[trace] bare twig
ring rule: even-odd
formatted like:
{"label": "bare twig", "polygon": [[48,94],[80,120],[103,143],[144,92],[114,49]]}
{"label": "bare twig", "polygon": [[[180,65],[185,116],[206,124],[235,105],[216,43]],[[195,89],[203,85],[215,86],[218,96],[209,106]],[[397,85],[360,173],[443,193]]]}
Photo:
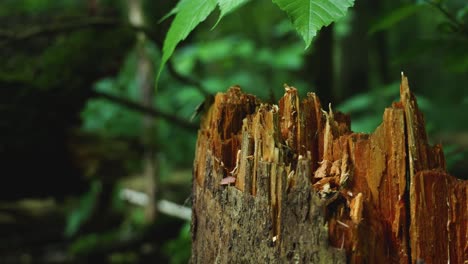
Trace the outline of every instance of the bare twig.
{"label": "bare twig", "polygon": [[468,37],[468,29],[464,24],[457,20],[455,16],[448,11],[448,10],[444,8],[440,2],[438,2],[431,0],[425,0],[425,2],[431,5],[441,12],[451,23],[454,27],[458,29],[459,32],[464,33],[465,36]]}
{"label": "bare twig", "polygon": [[[171,76],[180,82],[185,84],[194,86],[204,97],[208,97],[212,95],[207,91],[207,90],[202,84],[202,83],[197,80],[195,80],[178,72],[173,63],[172,60],[169,59],[167,63],[166,62],[167,68]],[[163,49],[163,45],[162,40],[156,37],[157,38],[152,38],[152,39],[158,46],[161,51]]]}
{"label": "bare twig", "polygon": [[81,19],[60,23],[56,23],[47,25],[33,26],[29,25],[24,31],[20,31],[0,30],[0,40],[7,41],[22,41],[26,40],[43,35],[57,34],[90,27],[105,26],[114,26],[118,24],[118,20],[113,18],[105,17],[89,17],[85,19]]}
{"label": "bare twig", "polygon": [[181,74],[176,70],[171,60],[169,60],[167,64],[167,68],[172,77],[173,77],[177,80],[183,83],[194,86],[204,97],[207,97],[211,95],[204,86],[200,82],[189,77]]}
{"label": "bare twig", "polygon": [[170,114],[162,111],[158,109],[142,106],[142,105],[124,98],[110,94],[96,91],[92,91],[93,95],[100,97],[123,106],[130,109],[145,113],[154,117],[161,118],[173,124],[185,129],[192,131],[196,131],[198,128],[198,126],[190,122],[175,115]]}

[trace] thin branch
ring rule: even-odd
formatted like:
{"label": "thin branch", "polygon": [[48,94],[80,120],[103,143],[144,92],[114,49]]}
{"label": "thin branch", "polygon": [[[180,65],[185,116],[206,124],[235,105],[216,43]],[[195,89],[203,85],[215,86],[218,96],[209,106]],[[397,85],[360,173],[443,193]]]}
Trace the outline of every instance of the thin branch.
{"label": "thin branch", "polygon": [[455,27],[461,32],[465,34],[465,36],[468,36],[468,30],[465,25],[456,19],[456,17],[443,7],[442,4],[431,0],[425,0],[425,2],[431,5],[441,12],[452,24]]}
{"label": "thin branch", "polygon": [[[177,71],[171,59],[170,58],[166,64],[170,75],[174,78],[180,82],[185,84],[194,86],[204,97],[208,97],[212,95],[207,91],[207,90],[202,84],[202,83],[187,76],[185,76]],[[157,37],[152,37],[146,33],[156,44],[159,48],[161,50],[163,50],[163,44],[161,39]]]}
{"label": "thin branch", "polygon": [[20,31],[0,30],[0,40],[9,41],[22,41],[26,40],[43,35],[57,34],[90,27],[103,26],[113,26],[118,24],[118,20],[113,18],[101,17],[89,17],[91,18],[82,19],[60,23],[58,22],[53,24],[37,26],[28,26],[24,31]]}
{"label": "thin branch", "polygon": [[167,68],[172,77],[173,77],[177,80],[183,83],[194,86],[204,97],[207,97],[211,95],[203,85],[199,81],[189,78],[191,77],[185,76],[183,75],[176,70],[171,60],[170,59],[167,63]]}
{"label": "thin branch", "polygon": [[116,18],[112,17],[85,17],[83,18],[75,19],[68,21],[61,21],[44,25],[27,25],[23,31],[15,30],[6,30],[0,29],[0,41],[6,42],[23,41],[33,38],[45,35],[54,35],[64,33],[68,33],[75,30],[79,30],[94,27],[118,27],[129,28],[135,31],[142,32],[152,40],[157,39],[155,34],[149,28],[142,26],[135,26],[128,23],[123,23]]}
{"label": "thin branch", "polygon": [[190,131],[197,131],[198,127],[197,125],[179,117],[162,111],[158,109],[143,106],[137,103],[121,97],[106,93],[96,91],[92,91],[92,95],[97,96],[110,101],[116,103],[132,110],[138,111],[152,116],[154,117],[161,118],[165,120],[182,128],[186,129]]}

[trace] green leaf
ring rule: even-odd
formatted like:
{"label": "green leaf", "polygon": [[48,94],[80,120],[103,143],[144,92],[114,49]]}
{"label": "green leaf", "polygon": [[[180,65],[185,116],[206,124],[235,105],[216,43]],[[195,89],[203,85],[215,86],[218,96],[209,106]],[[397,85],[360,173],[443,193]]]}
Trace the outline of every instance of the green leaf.
{"label": "green leaf", "polygon": [[348,8],[354,4],[354,0],[271,0],[281,9],[287,13],[296,29],[303,38],[306,44],[306,49],[311,43],[312,39],[316,34],[319,29],[330,24],[340,18],[344,16]]}
{"label": "green leaf", "polygon": [[220,15],[217,22],[216,23],[213,27],[214,28],[221,20],[224,16],[238,8],[250,0],[218,0],[219,7],[221,11]]}
{"label": "green leaf", "polygon": [[338,108],[340,111],[348,113],[361,111],[369,108],[369,105],[371,105],[374,99],[370,93],[363,93],[354,96],[346,100],[340,105],[339,104]]}
{"label": "green leaf", "polygon": [[65,236],[70,237],[74,235],[78,231],[81,226],[91,215],[95,206],[98,194],[101,190],[101,183],[98,181],[93,181],[90,190],[80,198],[79,206],[72,211],[68,216],[68,217],[65,229]]}
{"label": "green leaf", "polygon": [[182,2],[179,2],[178,5],[177,5],[168,13],[161,18],[158,22],[159,23],[161,23],[170,17],[176,14],[179,10],[180,4]]}
{"label": "green leaf", "polygon": [[456,14],[456,18],[460,21],[463,21],[466,15],[467,17],[468,13],[468,4],[465,4],[465,6],[458,10]]}
{"label": "green leaf", "polygon": [[207,18],[209,14],[213,11],[217,4],[216,0],[183,0],[177,5],[178,12],[174,20],[171,25],[163,45],[163,54],[162,58],[156,79],[156,83],[157,83],[163,68],[171,56],[179,42],[185,39],[188,35],[196,26]]}
{"label": "green leaf", "polygon": [[420,10],[422,5],[415,4],[411,4],[411,5],[402,6],[402,7],[396,9],[385,15],[380,19],[372,25],[372,26],[369,30],[369,34],[372,34],[387,29],[406,18],[412,15],[418,11],[419,10]]}

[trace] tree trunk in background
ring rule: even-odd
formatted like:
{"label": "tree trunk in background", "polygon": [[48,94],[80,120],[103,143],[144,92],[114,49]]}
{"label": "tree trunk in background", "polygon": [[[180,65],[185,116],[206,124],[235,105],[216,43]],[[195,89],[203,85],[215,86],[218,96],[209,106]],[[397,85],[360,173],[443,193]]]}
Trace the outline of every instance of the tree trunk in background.
{"label": "tree trunk in background", "polygon": [[333,25],[330,25],[321,29],[312,45],[312,51],[306,56],[304,68],[305,73],[301,75],[306,77],[306,81],[310,83],[316,84],[316,92],[321,95],[323,101],[327,103],[333,101],[334,74],[333,59]]}
{"label": "tree trunk in background", "polygon": [[[145,209],[145,217],[147,222],[150,223],[155,220],[156,212],[156,189],[157,185],[156,180],[156,161],[153,142],[154,132],[154,118],[146,113],[143,117],[142,134],[142,145],[145,147],[143,159],[143,174],[145,185],[147,188],[146,192],[148,199],[148,203]],[[146,51],[146,37],[144,32],[137,32],[137,53],[138,57],[137,80],[138,85],[141,92],[141,105],[150,108],[153,106],[153,72],[151,60]],[[129,0],[129,18],[130,22],[133,26],[140,27],[144,27],[144,16],[141,0]]]}
{"label": "tree trunk in background", "polygon": [[[369,14],[373,14],[375,11],[370,8],[373,0],[366,0],[362,1],[357,1],[353,9],[348,12],[351,17],[350,32],[343,38],[339,39],[341,48],[340,69],[340,76],[336,77],[338,84],[338,99],[342,100],[351,96],[351,95],[361,93],[369,90],[369,57],[371,49],[370,37],[368,35],[368,27],[370,20]],[[340,103],[335,101],[334,103]]]}
{"label": "tree trunk in background", "polygon": [[[380,31],[372,35],[373,43],[374,48],[375,46],[375,51],[374,56],[375,60],[374,64],[378,72],[377,76],[379,77],[378,84],[390,84],[391,80],[389,73],[389,64],[390,66],[388,55],[388,40],[386,31]],[[384,14],[383,1],[379,0],[373,0],[368,3],[368,7],[372,10],[371,14],[375,14],[373,15],[376,16],[380,14]],[[370,28],[365,28],[368,30]]]}
{"label": "tree trunk in background", "polygon": [[199,131],[194,165],[192,231],[192,263],[415,263],[420,260],[430,263],[461,263],[468,258],[468,182],[458,180],[445,173],[445,163],[441,146],[430,147],[427,142],[423,119],[414,97],[409,90],[407,79],[403,77],[400,89],[401,100],[385,110],[382,124],[370,135],[350,132],[350,118],[342,113],[324,112],[316,95],[311,93],[300,102],[295,88],[288,87],[278,106],[260,103],[254,96],[243,94],[239,87],[231,87],[226,94],[218,94],[212,107],[204,117]]}

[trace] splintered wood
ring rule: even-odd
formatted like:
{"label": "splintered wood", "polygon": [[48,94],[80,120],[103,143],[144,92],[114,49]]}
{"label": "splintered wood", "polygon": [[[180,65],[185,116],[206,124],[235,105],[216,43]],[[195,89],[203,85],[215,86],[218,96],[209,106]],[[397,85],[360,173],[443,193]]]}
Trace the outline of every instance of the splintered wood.
{"label": "splintered wood", "polygon": [[402,75],[401,100],[384,111],[382,124],[372,134],[352,133],[349,116],[332,110],[331,106],[324,112],[317,96],[311,92],[301,102],[295,88],[286,86],[284,95],[277,105],[262,103],[253,96],[244,94],[239,87],[232,87],[225,93],[217,94],[213,105],[203,119],[199,130],[194,168],[192,230],[192,263],[420,263],[468,263],[468,183],[445,174],[445,163],[441,146],[428,146],[422,115],[413,96],[409,90],[407,78]]}

